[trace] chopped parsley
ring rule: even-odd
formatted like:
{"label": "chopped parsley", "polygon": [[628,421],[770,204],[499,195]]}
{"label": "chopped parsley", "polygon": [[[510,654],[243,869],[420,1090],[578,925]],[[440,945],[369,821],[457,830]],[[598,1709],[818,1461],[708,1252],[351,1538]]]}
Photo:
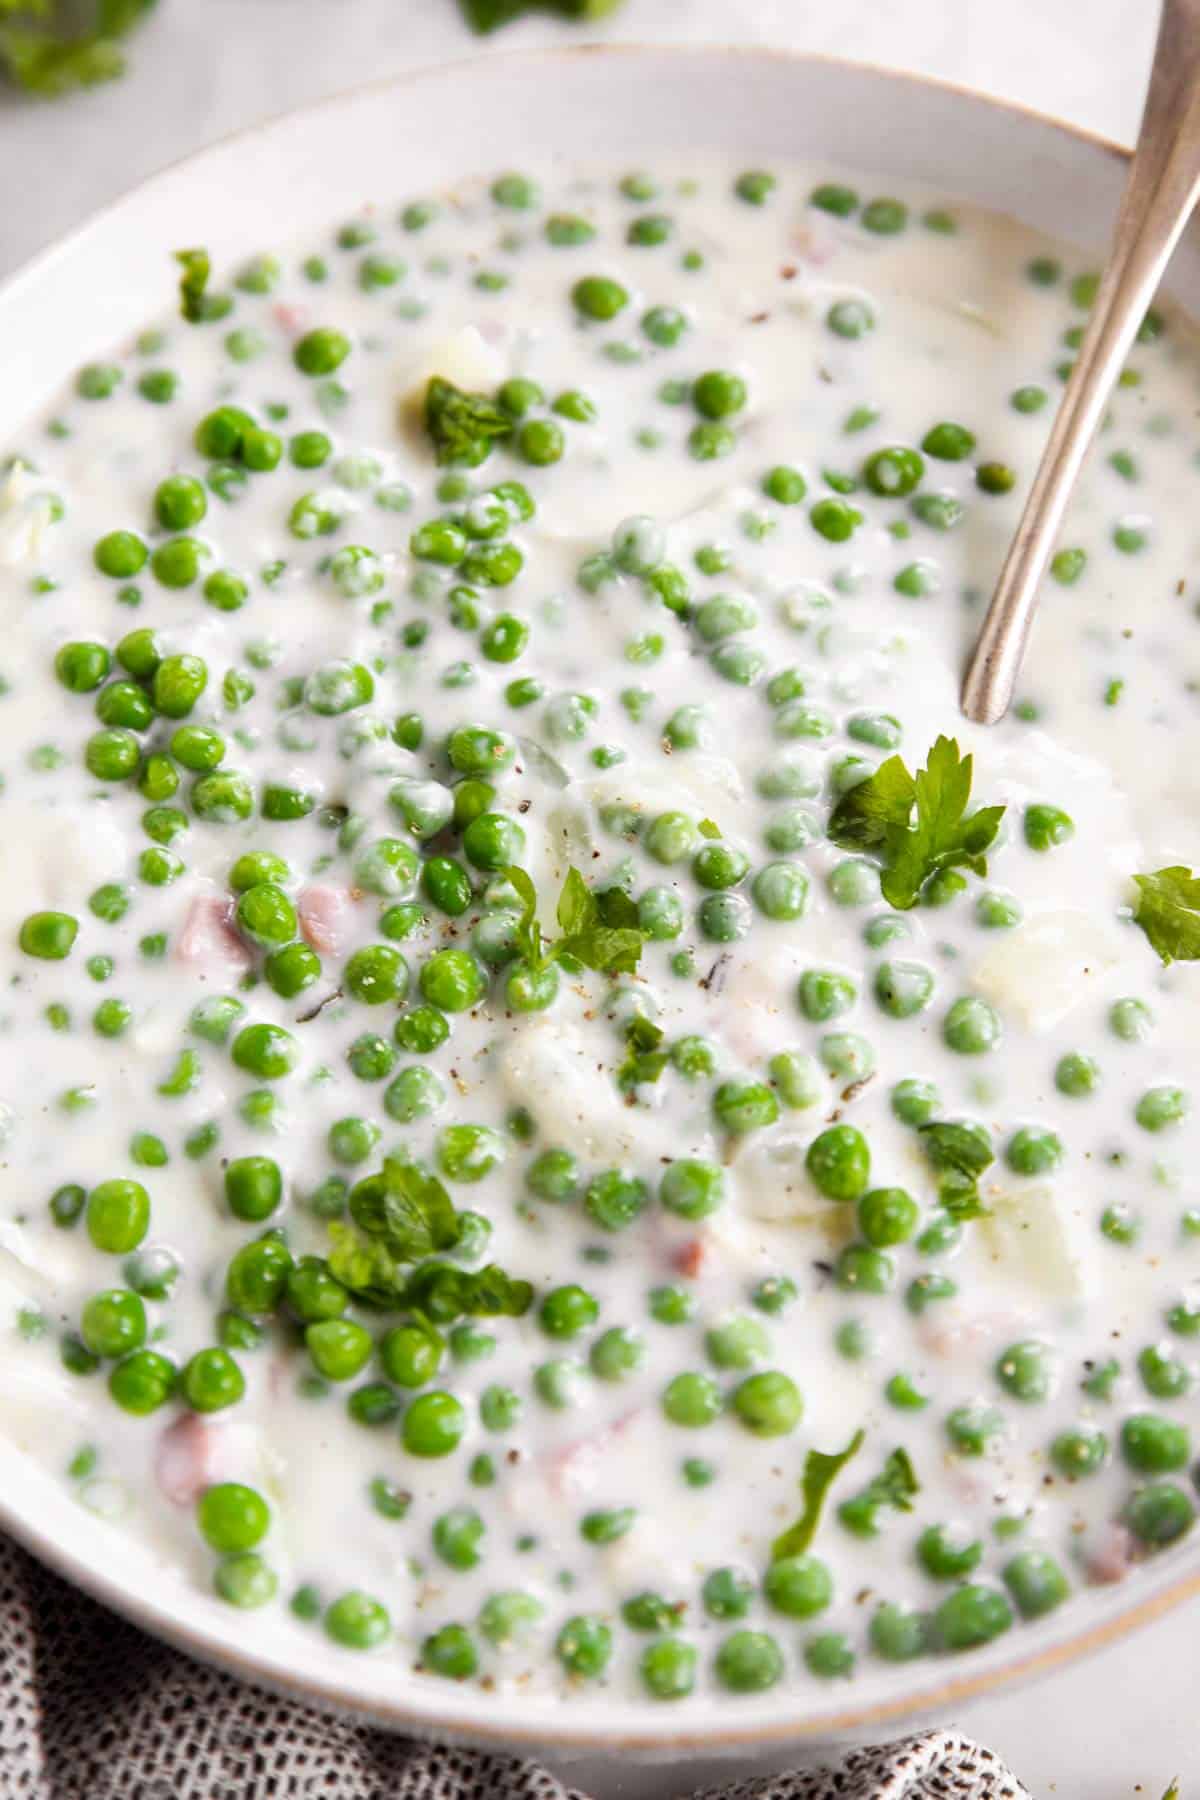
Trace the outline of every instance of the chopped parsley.
{"label": "chopped parsley", "polygon": [[1140,926],[1165,965],[1177,960],[1200,960],[1200,878],[1184,865],[1174,865],[1150,874],[1133,876],[1139,895],[1133,911],[1134,922]]}
{"label": "chopped parsley", "polygon": [[605,975],[635,972],[646,937],[638,925],[636,903],[620,888],[611,888],[595,894],[575,867],[569,869],[557,902],[556,917],[563,936],[547,943],[537,920],[537,892],[526,870],[511,865],[503,872],[521,899],[522,910],[516,933],[517,952],[533,970],[564,959]]}
{"label": "chopped parsley", "polygon": [[83,14],[67,0],[0,0],[0,73],[31,96],[53,98],[76,89],[95,86],[121,76],[126,66],[120,42],[155,4],[157,0],[100,0]]}
{"label": "chopped parsley", "polygon": [[804,1508],[797,1520],[773,1541],[771,1553],[772,1562],[799,1555],[809,1548],[817,1530],[826,1495],[840,1472],[859,1451],[864,1440],[864,1433],[860,1428],[843,1451],[829,1454],[814,1450],[807,1452],[800,1484]]}
{"label": "chopped parsley", "polygon": [[438,465],[453,464],[476,467],[488,457],[495,441],[510,434],[513,428],[513,420],[492,398],[484,394],[465,392],[437,375],[427,383],[424,406],[424,422]]}
{"label": "chopped parsley", "polygon": [[907,1513],[912,1511],[912,1499],[921,1489],[907,1451],[898,1447],[889,1454],[879,1474],[857,1495],[840,1504],[837,1517],[847,1529],[859,1536],[876,1536],[879,1530],[878,1515],[885,1507]]}
{"label": "chopped parsley", "polygon": [[988,1134],[981,1125],[943,1121],[927,1123],[919,1128],[919,1136],[926,1155],[939,1176],[938,1197],[945,1210],[959,1223],[987,1216],[990,1210],[983,1206],[979,1195],[978,1179],[994,1160],[994,1151]]}
{"label": "chopped parsley", "polygon": [[973,757],[963,756],[956,741],[940,735],[928,755],[926,766],[912,776],[899,756],[891,756],[867,779],[846,791],[829,817],[829,836],[840,848],[873,853],[883,862],[881,889],[888,903],[901,911],[913,907],[930,878],[949,869],[966,868],[980,877],[987,874],[986,852],[995,840],[1005,808],[993,805],[967,813],[972,781]]}

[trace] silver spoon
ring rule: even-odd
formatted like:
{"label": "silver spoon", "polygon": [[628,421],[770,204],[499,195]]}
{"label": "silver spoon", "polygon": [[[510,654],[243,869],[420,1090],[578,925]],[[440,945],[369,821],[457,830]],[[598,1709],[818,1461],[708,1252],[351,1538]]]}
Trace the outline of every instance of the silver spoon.
{"label": "silver spoon", "polygon": [[1164,0],[1141,128],[1119,208],[1109,259],[1098,290],[1087,329],[1018,526],[969,661],[961,692],[962,711],[973,721],[989,725],[1001,719],[1011,703],[1037,601],[1037,592],[1083,461],[1134,338],[1200,193],[1200,0]]}

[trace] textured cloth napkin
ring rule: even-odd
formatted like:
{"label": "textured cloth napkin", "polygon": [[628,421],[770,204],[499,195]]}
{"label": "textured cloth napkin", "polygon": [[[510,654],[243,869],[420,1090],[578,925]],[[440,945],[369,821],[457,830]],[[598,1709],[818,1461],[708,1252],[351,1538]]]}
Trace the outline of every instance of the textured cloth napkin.
{"label": "textured cloth napkin", "polygon": [[[275,1698],[165,1648],[60,1580],[15,1546],[0,1538],[0,1800],[585,1800],[538,1765],[485,1753],[426,1746]],[[951,1731],[935,1731],[849,1754],[837,1767],[733,1783],[703,1800],[1030,1800],[1026,1791],[992,1754]],[[664,1798],[682,1789],[664,1775]]]}

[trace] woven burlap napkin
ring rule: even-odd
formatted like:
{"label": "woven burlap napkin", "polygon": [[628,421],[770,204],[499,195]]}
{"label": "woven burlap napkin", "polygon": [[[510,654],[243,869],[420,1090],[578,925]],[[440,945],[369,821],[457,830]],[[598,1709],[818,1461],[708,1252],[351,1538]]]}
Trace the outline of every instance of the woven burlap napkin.
{"label": "woven burlap napkin", "polygon": [[[57,1578],[15,1546],[0,1538],[0,1800],[517,1800],[583,1800],[537,1764],[487,1754],[422,1745],[277,1699],[196,1663],[152,1640]],[[937,1731],[849,1754],[837,1767],[735,1783],[704,1800],[1030,1800],[1025,1790],[992,1754],[952,1732]],[[685,1784],[663,1776],[664,1800],[680,1793]]]}

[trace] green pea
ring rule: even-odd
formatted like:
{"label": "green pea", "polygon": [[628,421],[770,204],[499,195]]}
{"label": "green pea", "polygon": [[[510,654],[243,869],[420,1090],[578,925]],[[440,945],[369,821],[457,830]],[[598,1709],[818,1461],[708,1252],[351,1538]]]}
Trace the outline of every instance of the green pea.
{"label": "green pea", "polygon": [[281,1027],[265,1023],[244,1026],[234,1039],[232,1053],[234,1063],[246,1072],[266,1080],[275,1080],[284,1077],[294,1068],[299,1056],[299,1046],[293,1035]]}
{"label": "green pea", "polygon": [[116,1178],[101,1182],[88,1193],[85,1215],[85,1222],[89,1237],[97,1249],[112,1254],[128,1254],[142,1242],[149,1228],[150,1214],[150,1199],[145,1187],[132,1179]]}
{"label": "green pea", "polygon": [[1012,1610],[1004,1595],[999,1589],[983,1584],[966,1583],[941,1602],[934,1615],[933,1627],[938,1640],[949,1650],[964,1650],[978,1647],[991,1641],[1010,1627],[1013,1619]]}
{"label": "green pea", "polygon": [[301,372],[310,376],[327,376],[336,371],[350,353],[351,344],[344,334],[334,328],[316,328],[303,335],[296,343],[293,350],[293,362]]}
{"label": "green pea", "polygon": [[644,1209],[648,1198],[648,1188],[642,1179],[623,1170],[611,1169],[600,1173],[589,1182],[584,1195],[584,1207],[589,1217],[604,1231],[613,1232],[624,1230],[636,1220]]}
{"label": "green pea", "polygon": [[1190,1110],[1190,1100],[1185,1090],[1171,1086],[1161,1086],[1146,1090],[1139,1098],[1134,1110],[1134,1116],[1138,1124],[1146,1131],[1157,1133],[1175,1125],[1185,1118]]}
{"label": "green pea", "polygon": [[604,1381],[622,1381],[634,1374],[644,1363],[646,1352],[645,1342],[637,1333],[626,1327],[611,1327],[593,1343],[589,1352],[589,1365],[593,1374]]}
{"label": "green pea", "polygon": [[567,1673],[579,1679],[595,1679],[604,1673],[610,1659],[612,1648],[612,1633],[608,1625],[596,1615],[575,1615],[565,1623],[555,1640],[555,1652]]}
{"label": "green pea", "polygon": [[174,1393],[178,1371],[168,1358],[153,1350],[139,1349],[122,1359],[111,1371],[108,1384],[110,1396],[121,1409],[135,1416],[147,1416],[168,1402]]}
{"label": "green pea", "polygon": [[254,1488],[235,1482],[221,1482],[206,1488],[195,1505],[198,1528],[210,1548],[225,1554],[252,1550],[268,1532],[271,1517],[268,1505]]}
{"label": "green pea", "polygon": [[1186,1468],[1191,1456],[1190,1435],[1187,1427],[1175,1421],[1150,1413],[1131,1414],[1122,1424],[1120,1439],[1122,1455],[1130,1467],[1143,1474],[1163,1474]]}
{"label": "green pea", "polygon": [[86,1303],[81,1314],[80,1335],[85,1345],[94,1355],[107,1358],[117,1358],[141,1347],[146,1337],[147,1323],[143,1302],[137,1294],[124,1289],[110,1289],[94,1295]]}
{"label": "green pea", "polygon": [[909,1240],[915,1231],[919,1215],[917,1204],[905,1190],[898,1188],[875,1188],[863,1194],[857,1204],[857,1217],[860,1230],[867,1244],[875,1248],[889,1248]]}
{"label": "green pea", "polygon": [[[342,1593],[327,1607],[323,1619],[323,1626],[327,1635],[343,1648],[362,1650],[372,1649],[384,1643],[391,1636],[391,1620],[386,1608],[371,1596],[357,1589]],[[428,1639],[421,1653],[430,1667],[434,1665],[427,1653]]]}
{"label": "green pea", "polygon": [[611,321],[628,304],[629,296],[625,288],[613,278],[599,276],[588,276],[577,281],[570,292],[575,309],[585,318],[603,322]]}
{"label": "green pea", "polygon": [[696,1372],[685,1372],[674,1377],[663,1391],[661,1401],[663,1413],[672,1424],[689,1429],[704,1427],[713,1422],[723,1410],[723,1397],[715,1381],[708,1375]]}
{"label": "green pea", "polygon": [[1195,1508],[1188,1494],[1175,1484],[1167,1482],[1153,1482],[1137,1490],[1126,1505],[1123,1515],[1124,1522],[1140,1543],[1152,1549],[1160,1548],[1184,1536],[1194,1522]]}
{"label": "green pea", "polygon": [[736,1387],[730,1400],[733,1410],[743,1425],[756,1436],[773,1437],[789,1434],[799,1423],[803,1410],[802,1396],[794,1381],[781,1371],[764,1371],[749,1376]]}
{"label": "green pea", "polygon": [[484,1520],[473,1507],[456,1507],[442,1514],[434,1521],[431,1537],[435,1552],[451,1569],[464,1570],[476,1567],[482,1557],[482,1547],[486,1531]]}
{"label": "green pea", "polygon": [[1036,803],[1026,807],[1023,818],[1023,827],[1025,842],[1033,851],[1044,852],[1061,845],[1073,837],[1075,829],[1074,823],[1068,814],[1058,807],[1042,803]]}
{"label": "green pea", "polygon": [[826,969],[809,969],[801,976],[797,992],[800,1008],[806,1018],[814,1023],[826,1023],[844,1015],[856,1004],[857,992],[853,980],[839,971]]}
{"label": "green pea", "polygon": [[876,972],[874,987],[875,996],[882,1010],[893,1018],[904,1019],[914,1017],[927,1007],[933,995],[935,983],[933,972],[926,965],[911,961],[891,961],[881,964]]}
{"label": "green pea", "polygon": [[1009,1140],[1005,1148],[1005,1159],[1014,1172],[1028,1176],[1038,1176],[1053,1172],[1063,1160],[1064,1148],[1057,1134],[1047,1129],[1036,1127],[1021,1127]]}
{"label": "green pea", "polygon": [[1028,1619],[1042,1617],[1060,1604],[1068,1597],[1070,1591],[1067,1579],[1057,1562],[1047,1552],[1027,1548],[1004,1565],[1001,1576],[1021,1616]]}
{"label": "green pea", "polygon": [[952,1004],[944,1017],[942,1030],[943,1040],[948,1048],[964,1055],[975,1055],[989,1052],[997,1046],[1001,1035],[1001,1022],[993,1007],[979,996],[968,995],[961,997]]}
{"label": "green pea", "polygon": [[1055,1086],[1061,1094],[1074,1098],[1086,1097],[1095,1091],[1100,1081],[1100,1071],[1098,1063],[1092,1058],[1080,1052],[1071,1052],[1061,1057],[1055,1067]]}
{"label": "green pea", "polygon": [[226,1165],[224,1179],[226,1202],[234,1216],[248,1222],[257,1222],[268,1218],[279,1206],[283,1191],[282,1175],[277,1163],[263,1156],[249,1156],[236,1159]]}
{"label": "green pea", "polygon": [[839,1201],[854,1201],[865,1193],[869,1185],[871,1158],[866,1140],[858,1127],[839,1123],[822,1131],[810,1144],[806,1157],[807,1171],[818,1191],[828,1199]]}
{"label": "green pea", "polygon": [[719,1684],[731,1692],[740,1694],[762,1692],[776,1685],[784,1674],[784,1658],[776,1640],[768,1633],[742,1629],[732,1633],[721,1642],[714,1660],[714,1673]]}
{"label": "green pea", "polygon": [[70,953],[78,934],[78,922],[72,915],[49,911],[28,915],[22,923],[18,936],[19,947],[24,954],[40,960],[56,961],[65,959]]}
{"label": "green pea", "polygon": [[735,1079],[721,1082],[714,1093],[712,1105],[714,1117],[723,1129],[735,1135],[742,1135],[774,1123],[778,1117],[779,1107],[776,1095],[765,1082],[747,1079]]}
{"label": "green pea", "polygon": [[205,1413],[221,1410],[241,1400],[245,1389],[245,1380],[239,1367],[227,1351],[218,1346],[198,1351],[185,1365],[180,1376],[180,1386],[184,1399],[195,1411]]}
{"label": "green pea", "polygon": [[544,1332],[555,1338],[570,1338],[594,1324],[599,1314],[599,1304],[587,1290],[576,1284],[567,1284],[553,1290],[543,1298],[539,1311],[539,1322]]}
{"label": "green pea", "polygon": [[1095,1473],[1104,1466],[1108,1455],[1108,1440],[1103,1432],[1089,1427],[1077,1427],[1059,1433],[1050,1444],[1050,1458],[1057,1472],[1069,1480],[1084,1478]]}
{"label": "green pea", "polygon": [[525,1184],[529,1192],[542,1200],[560,1205],[575,1197],[580,1190],[581,1176],[577,1158],[570,1150],[552,1147],[541,1153],[528,1165],[525,1175]]}
{"label": "green pea", "polygon": [[456,1449],[467,1429],[467,1414],[461,1402],[452,1394],[439,1390],[417,1395],[403,1416],[402,1439],[405,1448],[410,1454],[429,1459],[449,1455]]}
{"label": "green pea", "polygon": [[946,1432],[954,1449],[961,1455],[978,1456],[985,1455],[991,1444],[1004,1433],[1004,1419],[997,1409],[981,1404],[970,1404],[953,1409],[946,1419]]}
{"label": "green pea", "polygon": [[1025,1403],[1041,1402],[1050,1396],[1055,1382],[1055,1365],[1049,1346],[1039,1341],[1030,1339],[1012,1344],[1000,1353],[995,1365],[996,1378],[1002,1388],[1013,1397]]}

